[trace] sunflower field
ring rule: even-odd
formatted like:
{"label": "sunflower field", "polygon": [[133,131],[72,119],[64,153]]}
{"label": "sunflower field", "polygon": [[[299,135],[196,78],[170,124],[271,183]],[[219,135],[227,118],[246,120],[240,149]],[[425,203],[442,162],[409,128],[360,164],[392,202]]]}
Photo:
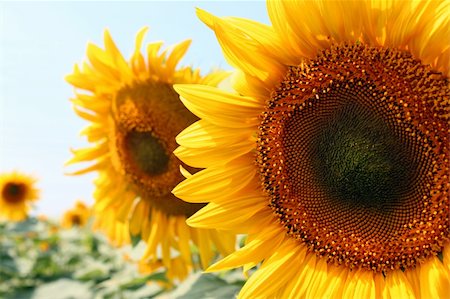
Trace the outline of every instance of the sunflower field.
{"label": "sunflower field", "polygon": [[167,278],[164,270],[148,274],[138,273],[136,260],[143,251],[143,244],[138,242],[132,245],[118,249],[112,247],[105,237],[99,233],[93,233],[90,226],[65,228],[57,222],[41,217],[33,218],[17,223],[1,223],[0,228],[0,258],[2,265],[0,269],[0,297],[5,299],[24,298],[81,298],[85,299],[104,298],[186,298],[197,298],[205,296],[212,298],[231,298],[237,293],[244,282],[244,277],[237,272],[230,272],[220,276],[211,274],[199,275],[192,275],[189,279],[178,285],[171,284]]}

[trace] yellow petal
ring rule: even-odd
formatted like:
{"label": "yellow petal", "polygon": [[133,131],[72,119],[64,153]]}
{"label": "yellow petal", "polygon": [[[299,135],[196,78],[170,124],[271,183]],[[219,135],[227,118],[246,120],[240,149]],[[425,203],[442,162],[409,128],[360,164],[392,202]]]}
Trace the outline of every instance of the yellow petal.
{"label": "yellow petal", "polygon": [[217,70],[216,72],[208,74],[202,78],[197,82],[193,82],[196,83],[205,85],[216,86],[217,86],[228,77],[230,76],[231,72],[229,71],[221,71]]}
{"label": "yellow petal", "polygon": [[275,31],[281,39],[286,50],[294,60],[297,55],[297,61],[294,61],[294,65],[300,62],[302,56],[307,55],[312,52],[312,50],[303,46],[295,37],[296,33],[287,21],[287,19],[283,5],[282,1],[277,1],[273,0],[271,1],[267,1],[267,11],[273,27]]}
{"label": "yellow petal", "polygon": [[141,53],[141,49],[143,40],[148,30],[148,27],[142,27],[144,28],[140,29],[136,36],[135,43],[135,49],[133,55],[131,59],[131,65],[133,72],[137,75],[142,72],[146,72],[146,67],[144,58],[142,54]]}
{"label": "yellow petal", "polygon": [[109,159],[105,159],[103,156],[98,162],[86,168],[81,169],[81,170],[68,173],[70,175],[79,175],[94,171],[103,170],[109,163]]}
{"label": "yellow petal", "polygon": [[214,125],[204,120],[199,120],[181,132],[176,138],[177,143],[186,148],[198,148],[221,147],[240,142],[246,140],[250,140],[250,136],[254,133],[254,128],[226,128]]}
{"label": "yellow petal", "polygon": [[158,53],[163,43],[162,41],[158,41],[160,42],[155,42],[147,44],[147,54],[148,66],[148,70],[150,74],[155,73],[159,73],[160,71],[159,70],[161,66],[163,63],[164,57],[163,55],[159,56]]}
{"label": "yellow petal", "polygon": [[287,242],[282,246],[280,246],[278,251],[276,252],[264,262],[260,269],[259,269],[253,274],[240,291],[238,298],[257,298],[261,297],[268,298],[273,294],[279,290],[281,286],[292,280],[292,279],[298,271],[298,258],[299,252],[298,248],[298,243],[294,242]]}
{"label": "yellow petal", "polygon": [[237,197],[221,204],[217,204],[212,202],[197,212],[187,220],[188,225],[196,227],[206,228],[213,227],[216,229],[228,230],[237,227],[259,211],[267,207],[263,198],[246,197],[248,198]]}
{"label": "yellow petal", "polygon": [[420,266],[420,276],[419,276],[421,296],[423,298],[450,298],[450,274],[445,268],[441,261],[436,257],[432,257]]}
{"label": "yellow petal", "polygon": [[413,299],[415,298],[413,290],[406,276],[401,270],[395,270],[388,273],[386,279],[386,284],[385,288],[388,292],[390,294],[390,298],[409,298]]}
{"label": "yellow petal", "polygon": [[405,274],[412,287],[416,298],[421,298],[420,291],[420,281],[419,277],[420,271],[419,271],[416,269],[412,269],[405,271]]}
{"label": "yellow petal", "polygon": [[259,115],[263,108],[260,102],[250,97],[240,96],[233,93],[227,92],[211,86],[192,84],[178,84],[173,87],[180,95],[181,100],[189,110],[199,117],[219,126],[234,128],[248,127],[251,126],[256,127],[259,123]]}
{"label": "yellow petal", "polygon": [[200,168],[214,167],[214,166],[223,164],[235,159],[246,154],[255,149],[255,143],[250,141],[246,141],[231,145],[225,148],[218,147],[206,148],[186,148],[182,146],[178,147],[173,153],[185,163],[193,167]]}
{"label": "yellow petal", "polygon": [[342,295],[343,291],[343,287],[346,283],[347,278],[349,274],[349,270],[345,267],[337,267],[333,265],[328,265],[328,280],[322,281],[317,290],[325,290],[320,292],[323,298],[346,298]]}
{"label": "yellow petal", "polygon": [[[254,39],[254,36],[249,35],[231,22],[226,21],[216,17],[200,9],[197,9],[197,16],[206,24],[215,31],[216,36],[222,48],[226,60],[233,66],[242,70],[248,74],[258,78],[262,81],[266,81],[271,77],[275,77],[280,78],[283,68],[277,59],[268,56],[264,47],[259,41]],[[259,35],[263,35],[265,29],[263,26]],[[253,29],[259,29],[255,25]]]}
{"label": "yellow petal", "polygon": [[345,284],[342,297],[345,298],[362,298],[375,299],[376,293],[375,284],[373,274],[373,272],[362,269],[357,269],[349,272]]}
{"label": "yellow petal", "polygon": [[306,298],[323,298],[323,295],[329,285],[329,278],[327,274],[327,265],[325,259],[321,258],[322,259],[318,259],[312,276],[306,294]]}
{"label": "yellow petal", "polygon": [[72,103],[76,105],[81,106],[85,108],[93,111],[97,113],[105,113],[109,111],[110,105],[110,101],[105,101],[103,98],[82,94],[77,93],[75,99],[71,99]]}
{"label": "yellow petal", "polygon": [[253,240],[237,251],[226,257],[208,268],[207,272],[231,269],[236,268],[249,263],[258,263],[275,252],[283,240],[285,235],[277,228],[269,228],[267,229],[262,229]]}
{"label": "yellow petal", "polygon": [[134,212],[131,218],[130,219],[130,223],[129,225],[130,229],[130,233],[135,236],[139,234],[142,220],[147,216],[148,209],[147,208],[145,203],[146,202],[142,200],[138,202],[134,208]]}
{"label": "yellow petal", "polygon": [[376,298],[390,299],[390,295],[387,290],[386,287],[386,281],[384,275],[381,273],[378,273],[374,274],[374,280],[376,292]]}
{"label": "yellow petal", "polygon": [[[295,57],[289,55],[283,46],[281,41],[276,33],[272,27],[252,20],[242,18],[232,17],[227,17],[222,19],[226,20],[225,21],[232,24],[241,30],[247,35],[259,43],[264,51],[265,55],[273,58],[280,62],[285,66],[288,65],[292,65]],[[280,71],[283,73],[285,71]]]}
{"label": "yellow petal", "polygon": [[235,239],[235,235],[228,232],[215,230],[210,230],[209,234],[212,241],[219,252],[221,255],[226,256],[232,253],[236,250]]}
{"label": "yellow petal", "polygon": [[298,254],[300,258],[298,264],[296,265],[297,271],[296,275],[288,285],[283,296],[287,298],[303,298],[310,284],[312,276],[315,270],[317,258],[315,254],[306,252],[306,247],[304,246]]}
{"label": "yellow petal", "polygon": [[188,202],[197,203],[207,202],[214,198],[218,198],[234,194],[249,184],[256,174],[256,167],[251,163],[239,163],[238,161],[234,161],[224,166],[213,168],[209,168],[198,172],[191,177],[178,184],[172,191],[174,195]]}
{"label": "yellow petal", "polygon": [[181,165],[180,166],[180,172],[183,176],[184,178],[188,178],[192,176],[192,174]]}
{"label": "yellow petal", "polygon": [[205,269],[207,268],[211,260],[212,260],[213,254],[211,247],[211,246],[208,235],[209,235],[209,230],[196,229],[190,231],[198,237],[195,238],[197,247],[198,247],[202,268]]}
{"label": "yellow petal", "polygon": [[101,122],[101,116],[83,111],[81,110],[76,106],[74,106],[73,109],[74,110],[76,114],[85,119],[89,121],[94,123],[97,122]]}
{"label": "yellow petal", "polygon": [[443,252],[443,264],[446,268],[450,274],[450,244],[448,243],[444,245]]}
{"label": "yellow petal", "polygon": [[111,61],[106,52],[95,45],[89,42],[87,49],[87,55],[91,64],[96,70],[100,72],[105,76],[110,76],[116,80],[120,80],[120,74],[114,65],[114,61]]}
{"label": "yellow petal", "polygon": [[151,231],[149,237],[146,241],[147,243],[147,247],[142,257],[143,260],[155,257],[156,251],[157,246],[159,245],[161,241],[167,226],[166,223],[166,217],[162,213],[153,211],[152,215],[152,219],[153,218]]}
{"label": "yellow petal", "polygon": [[131,71],[128,65],[128,64],[115,44],[108,30],[104,30],[104,42],[106,51],[111,54],[112,58],[115,62],[116,66],[120,69],[120,73],[122,74],[122,78],[131,77]]}
{"label": "yellow petal", "polygon": [[179,238],[179,250],[184,261],[185,262],[190,264],[191,262],[190,243],[190,230],[188,226],[186,225],[184,216],[183,218],[179,217],[177,220],[176,225],[177,234]]}
{"label": "yellow petal", "polygon": [[85,128],[80,132],[80,136],[86,136],[88,141],[91,142],[99,142],[102,140],[107,138],[107,132],[103,126],[95,123]]}
{"label": "yellow petal", "polygon": [[95,147],[82,149],[74,150],[72,148],[71,152],[75,156],[64,164],[66,165],[70,165],[77,162],[82,162],[94,160],[100,158],[109,152],[109,148],[108,148],[107,144],[103,143],[101,144],[100,144]]}
{"label": "yellow petal", "polygon": [[186,40],[184,41],[179,43],[172,48],[170,56],[167,58],[166,63],[167,69],[171,70],[175,70],[176,67],[179,62],[185,54],[187,51],[191,43],[191,40]]}

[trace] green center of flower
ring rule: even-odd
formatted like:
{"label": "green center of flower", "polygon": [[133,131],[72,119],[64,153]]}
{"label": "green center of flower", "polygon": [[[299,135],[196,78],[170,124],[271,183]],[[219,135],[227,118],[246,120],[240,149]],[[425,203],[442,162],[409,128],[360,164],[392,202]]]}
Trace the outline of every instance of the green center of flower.
{"label": "green center of flower", "polygon": [[392,204],[400,200],[399,195],[402,189],[411,182],[410,170],[415,169],[414,164],[405,151],[405,147],[381,118],[371,112],[370,108],[352,103],[342,106],[330,116],[330,120],[316,137],[316,162],[317,176],[322,178],[326,188],[333,198],[342,202],[370,209],[384,210],[387,204]]}
{"label": "green center of flower", "polygon": [[13,204],[22,202],[25,198],[26,194],[26,185],[21,183],[17,183],[9,182],[3,187],[2,194],[3,199],[9,203]]}
{"label": "green center of flower", "polygon": [[149,175],[158,175],[164,173],[168,169],[169,156],[161,141],[150,133],[148,132],[140,132],[132,131],[127,134],[126,139],[127,150],[130,154],[130,156],[138,168]]}

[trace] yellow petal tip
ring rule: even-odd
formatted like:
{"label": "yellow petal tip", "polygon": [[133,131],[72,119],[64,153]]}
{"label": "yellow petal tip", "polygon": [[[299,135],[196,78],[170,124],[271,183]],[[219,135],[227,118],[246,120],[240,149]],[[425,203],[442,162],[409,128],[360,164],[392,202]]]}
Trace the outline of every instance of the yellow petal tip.
{"label": "yellow petal tip", "polygon": [[211,28],[213,27],[215,17],[211,14],[204,10],[197,7],[196,10],[196,14],[199,19],[206,25]]}

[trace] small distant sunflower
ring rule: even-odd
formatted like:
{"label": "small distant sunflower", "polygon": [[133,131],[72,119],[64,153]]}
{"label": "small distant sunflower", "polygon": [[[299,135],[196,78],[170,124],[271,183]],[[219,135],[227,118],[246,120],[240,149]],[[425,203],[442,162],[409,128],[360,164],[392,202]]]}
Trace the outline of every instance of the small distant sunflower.
{"label": "small distant sunflower", "polygon": [[[161,264],[168,268],[168,275],[183,277],[193,265],[190,247],[191,240],[199,249],[201,263],[204,267],[212,260],[214,247],[224,254],[230,253],[234,248],[234,237],[228,234],[219,236],[218,232],[211,230],[193,229],[186,225],[185,220],[205,205],[199,204],[190,204],[178,199],[170,193],[172,188],[183,179],[179,169],[184,165],[171,153],[176,147],[175,136],[198,119],[184,107],[172,86],[175,83],[198,83],[215,86],[229,74],[220,71],[201,77],[200,70],[187,67],[176,69],[178,63],[190,45],[189,39],[159,53],[162,42],[148,43],[145,55],[140,52],[142,42],[147,29],[143,28],[137,35],[135,50],[130,60],[126,61],[112,40],[107,30],[104,35],[105,50],[92,44],[88,45],[87,54],[90,64],[84,63],[82,70],[76,65],[73,73],[65,79],[77,88],[76,96],[73,100],[75,113],[92,123],[82,132],[94,146],[87,148],[73,151],[74,156],[69,163],[94,161],[94,164],[74,174],[80,174],[92,171],[99,171],[95,194],[97,214],[111,208],[119,221],[126,222],[132,235],[141,237],[149,245],[142,259],[151,267]],[[181,257],[184,262],[184,271],[171,271],[172,258]],[[183,167],[186,176],[198,170],[188,167]],[[117,225],[110,219],[111,225]]]}
{"label": "small distant sunflower", "polygon": [[449,298],[450,285],[449,200],[449,131],[450,101],[449,81],[449,1],[269,1],[267,5],[272,27],[240,18],[217,18],[199,9],[198,17],[214,30],[226,58],[237,70],[234,93],[206,86],[174,85],[186,107],[201,119],[176,137],[180,147],[174,152],[182,161],[193,167],[206,168],[181,183],[172,191],[187,202],[209,204],[187,220],[189,225],[201,228],[215,228],[249,235],[244,247],[211,267],[210,271],[243,266],[247,270],[263,262],[239,292],[242,298],[390,298]]}
{"label": "small distant sunflower", "polygon": [[0,189],[1,193],[0,202],[0,219],[4,219],[12,221],[21,221],[26,219],[32,203],[38,199],[39,191],[34,186],[36,179],[28,175],[17,172],[13,172],[7,173],[0,174]]}
{"label": "small distant sunflower", "polygon": [[69,210],[64,213],[62,218],[61,221],[61,226],[64,228],[70,228],[75,226],[77,227],[81,227],[85,226],[88,222],[91,213],[90,208],[80,201],[77,201],[72,209]]}

